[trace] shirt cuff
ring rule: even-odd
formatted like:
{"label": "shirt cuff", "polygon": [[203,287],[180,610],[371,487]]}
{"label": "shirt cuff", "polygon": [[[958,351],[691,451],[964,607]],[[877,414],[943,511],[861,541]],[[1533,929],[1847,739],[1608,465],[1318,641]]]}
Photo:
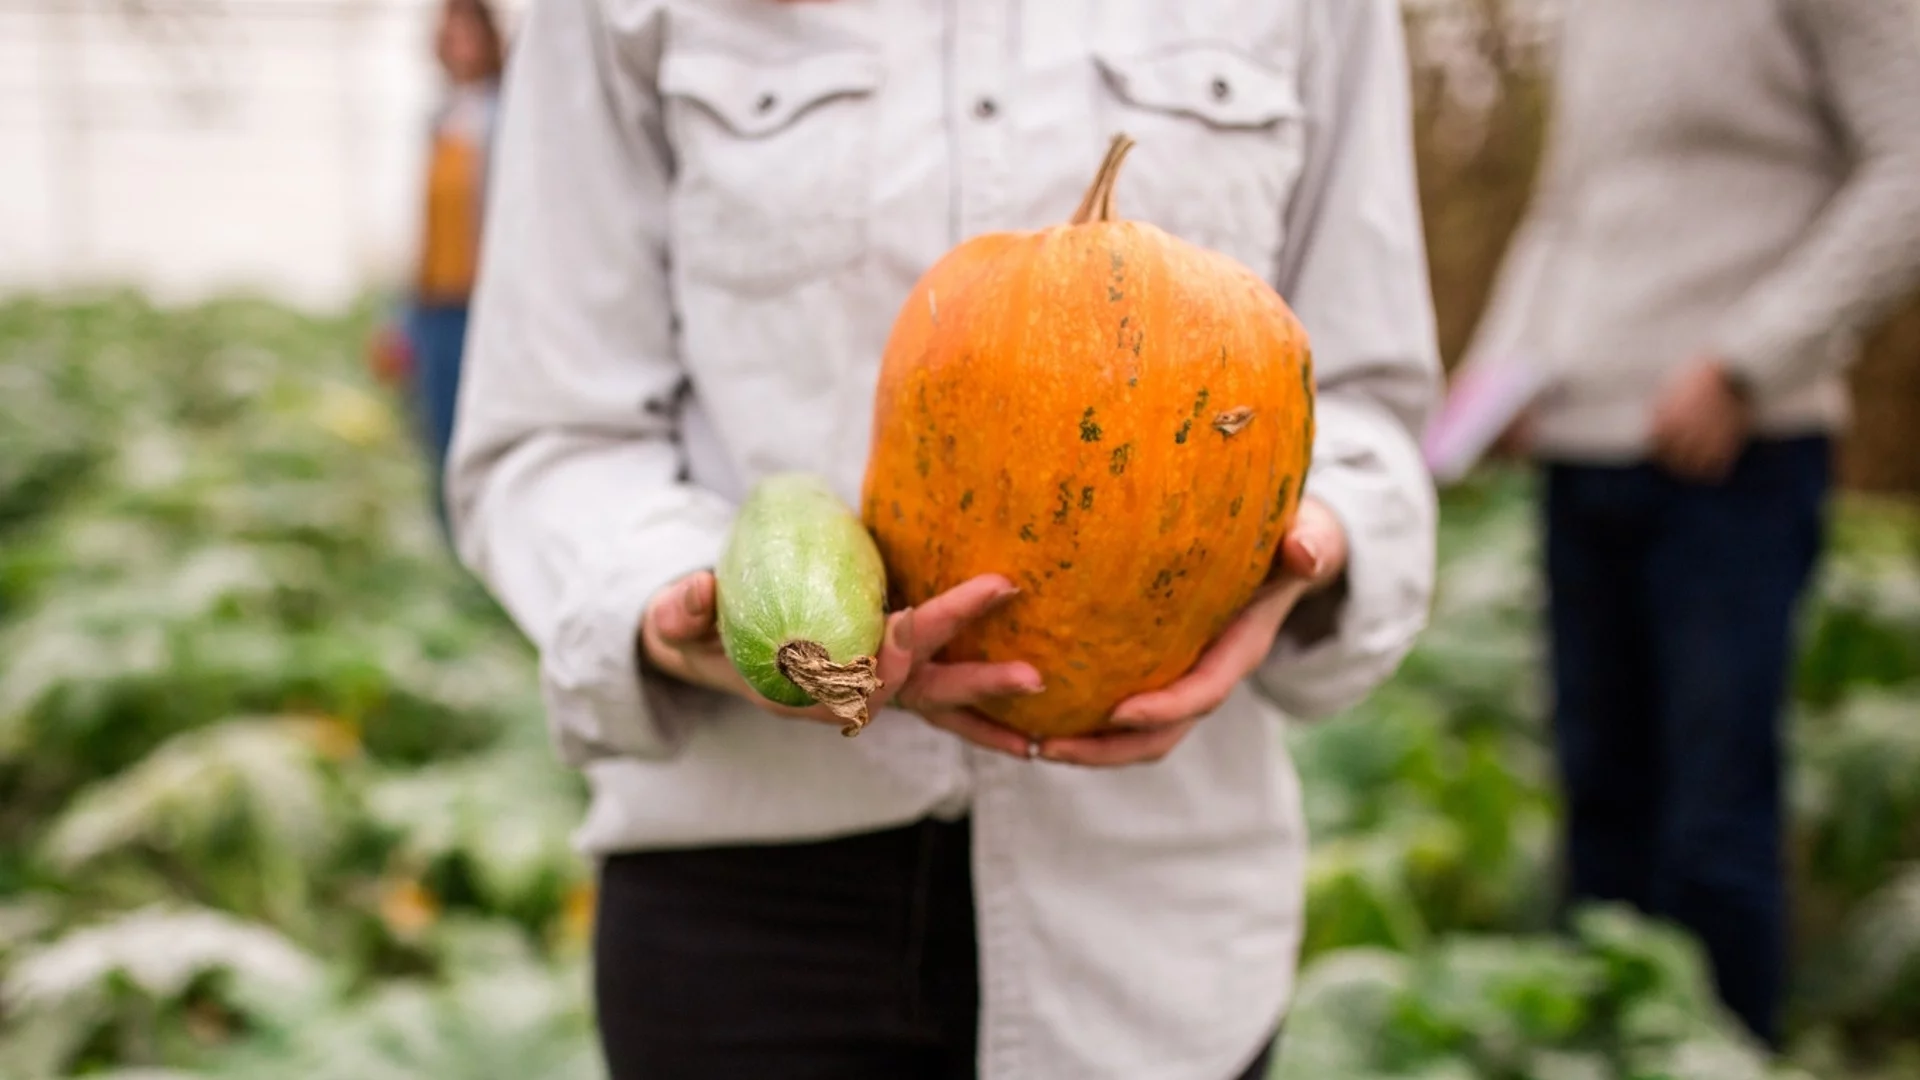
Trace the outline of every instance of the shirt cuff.
{"label": "shirt cuff", "polygon": [[715,565],[731,524],[726,511],[702,503],[696,512],[652,523],[625,535],[624,542],[608,552],[593,572],[582,574],[563,603],[550,644],[541,660],[541,686],[553,741],[560,759],[576,767],[609,755],[661,760],[675,755],[685,742],[688,717],[697,714],[696,700],[713,694],[643,670],[639,660],[639,631],[646,606],[661,589],[686,575]]}
{"label": "shirt cuff", "polygon": [[1310,636],[1284,630],[1255,677],[1256,685],[1284,711],[1301,718],[1326,717],[1356,705],[1393,674],[1427,624],[1434,587],[1437,498],[1417,446],[1391,417],[1366,405],[1326,400],[1319,405],[1321,438],[1305,491],[1328,508],[1345,530],[1349,555],[1343,589],[1329,627]]}
{"label": "shirt cuff", "polygon": [[1717,337],[1712,354],[1724,364],[1729,374],[1757,401],[1783,394],[1831,373],[1844,370],[1853,357],[1854,336],[1838,331],[1816,334],[1786,330],[1760,318],[1733,319],[1727,330]]}

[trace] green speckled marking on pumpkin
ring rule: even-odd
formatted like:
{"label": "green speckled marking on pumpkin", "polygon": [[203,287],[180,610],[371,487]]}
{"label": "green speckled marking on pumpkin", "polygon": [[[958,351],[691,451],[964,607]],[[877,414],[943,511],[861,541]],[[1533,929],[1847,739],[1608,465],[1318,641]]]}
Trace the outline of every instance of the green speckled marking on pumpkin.
{"label": "green speckled marking on pumpkin", "polygon": [[1101,440],[1103,432],[1101,427],[1095,420],[1095,411],[1093,407],[1088,407],[1083,414],[1079,422],[1079,434],[1082,441],[1089,442],[1097,442]]}
{"label": "green speckled marking on pumpkin", "polygon": [[742,504],[716,568],[718,629],[725,654],[749,685],[772,702],[802,708],[817,702],[779,669],[778,654],[784,644],[809,641],[823,648],[835,665],[857,665],[877,656],[885,626],[886,576],[878,548],[858,519],[818,477],[786,472],[769,476],[756,485]]}
{"label": "green speckled marking on pumpkin", "polygon": [[1282,476],[1275,498],[1271,502],[1264,522],[1271,523],[1279,520],[1286,514],[1294,481],[1292,476]]}

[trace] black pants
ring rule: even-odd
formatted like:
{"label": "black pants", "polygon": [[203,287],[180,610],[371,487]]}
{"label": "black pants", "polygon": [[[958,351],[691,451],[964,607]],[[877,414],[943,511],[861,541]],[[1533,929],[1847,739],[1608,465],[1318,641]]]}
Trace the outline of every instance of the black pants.
{"label": "black pants", "polygon": [[1571,898],[1623,901],[1686,926],[1704,942],[1722,999],[1762,1038],[1777,1043],[1777,1016],[1786,968],[1787,918],[1782,845],[1782,712],[1790,669],[1792,619],[1821,543],[1823,507],[1831,473],[1828,440],[1809,438],[1755,443],[1724,485],[1687,485],[1650,466],[1552,466],[1547,477],[1546,524],[1557,747],[1566,792]]}
{"label": "black pants", "polygon": [[[595,993],[601,1038],[612,1080],[959,1080],[975,1076],[978,977],[967,824],[930,823],[827,842],[617,855],[604,863],[594,939]],[[1264,1056],[1241,1080],[1264,1078],[1269,1062]]]}

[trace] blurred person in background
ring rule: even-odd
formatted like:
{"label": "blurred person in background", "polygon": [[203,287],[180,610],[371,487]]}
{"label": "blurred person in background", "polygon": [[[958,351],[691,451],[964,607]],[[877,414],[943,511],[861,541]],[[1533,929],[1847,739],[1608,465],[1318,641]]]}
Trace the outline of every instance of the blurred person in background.
{"label": "blurred person in background", "polygon": [[1758,1037],[1778,1049],[1790,930],[1783,851],[1783,711],[1792,671],[1794,616],[1821,546],[1835,435],[1847,416],[1846,372],[1863,331],[1920,283],[1920,6],[1913,0],[1575,0],[1566,13],[1557,71],[1557,102],[1539,184],[1465,364],[1536,364],[1547,389],[1504,439],[1503,449],[1543,463],[1554,726],[1566,800],[1570,901],[1622,901],[1690,928],[1704,943],[1722,998]]}
{"label": "blurred person in background", "polygon": [[[1436,505],[1415,438],[1438,392],[1438,361],[1413,163],[1407,61],[1397,0],[1131,0],[1091,6],[1044,0],[919,4],[538,0],[516,42],[449,483],[458,549],[539,648],[550,727],[561,756],[588,776],[593,800],[577,841],[600,862],[593,973],[601,1042],[616,1080],[722,1080],[735,1077],[1257,1079],[1291,994],[1302,931],[1308,837],[1279,715],[1329,715],[1362,699],[1397,666],[1424,625],[1433,582]],[[875,723],[849,742],[824,710],[781,710],[748,690],[716,642],[713,564],[750,484],[775,470],[817,471],[852,505],[866,464],[878,364],[900,306],[923,271],[969,236],[1064,223],[1116,130],[1138,139],[1117,195],[1126,213],[1238,258],[1287,298],[1312,338],[1318,431],[1298,522],[1277,549],[1272,583],[1182,680],[1119,705],[1116,733],[1033,741],[984,720],[970,705],[1039,689],[1027,663],[945,665],[933,658],[961,626],[1013,598],[1011,582],[985,575],[889,619]]]}
{"label": "blurred person in background", "polygon": [[451,435],[471,299],[477,274],[489,160],[506,49],[494,11],[485,0],[444,0],[434,38],[434,53],[446,88],[430,122],[420,234],[411,289],[397,324],[385,328],[374,344],[374,365],[383,380],[407,383],[429,456],[435,508],[444,518],[443,475]]}

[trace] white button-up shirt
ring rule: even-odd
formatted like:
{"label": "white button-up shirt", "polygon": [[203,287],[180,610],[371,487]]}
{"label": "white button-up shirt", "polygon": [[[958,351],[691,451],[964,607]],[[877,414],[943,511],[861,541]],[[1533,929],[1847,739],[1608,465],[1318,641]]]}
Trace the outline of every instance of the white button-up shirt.
{"label": "white button-up shirt", "polygon": [[[971,815],[982,990],[980,1075],[988,1080],[1221,1080],[1249,1062],[1285,1011],[1301,934],[1306,842],[1296,780],[1281,743],[1281,711],[1318,716],[1354,703],[1392,671],[1424,624],[1432,583],[1436,507],[1415,441],[1439,381],[1415,184],[1402,27],[1394,0],[861,0],[784,4],[761,0],[537,0],[508,70],[485,252],[449,472],[460,551],[536,644],[558,752],[589,776],[593,802],[578,839],[587,851],[822,838],[962,813]],[[773,469],[819,472],[853,505],[866,463],[877,364],[898,307],[922,270],[970,234],[1058,224],[1071,214],[1115,130],[1139,140],[1117,187],[1119,211],[1235,256],[1270,278],[1299,314],[1315,347],[1319,433],[1307,491],[1336,512],[1351,538],[1349,586],[1332,632],[1306,642],[1283,636],[1267,665],[1161,763],[1107,771],[985,753],[907,714],[887,712],[853,741],[831,726],[772,718],[739,701],[640,676],[635,633],[648,597],[678,576],[713,563],[745,487]]]}

